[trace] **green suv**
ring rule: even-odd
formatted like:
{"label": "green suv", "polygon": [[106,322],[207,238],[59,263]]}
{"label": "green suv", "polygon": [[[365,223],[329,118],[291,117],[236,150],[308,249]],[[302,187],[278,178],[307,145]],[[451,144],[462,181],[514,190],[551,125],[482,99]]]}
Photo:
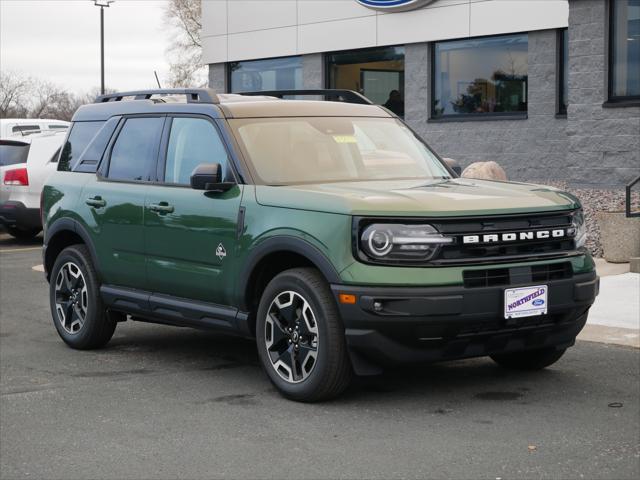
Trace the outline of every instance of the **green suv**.
{"label": "green suv", "polygon": [[103,96],[76,111],[56,171],[45,186],[41,200],[45,236],[43,253],[53,321],[59,335],[73,349],[101,348],[110,340],[118,323],[128,319],[215,330],[256,339],[260,361],[271,381],[286,397],[304,402],[333,398],[345,389],[353,375],[375,375],[390,366],[488,355],[505,368],[542,369],[558,360],[583,327],[599,286],[592,259],[585,249],[585,222],[579,201],[567,193],[545,186],[461,178],[394,114],[351,91],[303,91],[331,101],[284,100],[276,96],[218,95],[206,89],[129,92]]}

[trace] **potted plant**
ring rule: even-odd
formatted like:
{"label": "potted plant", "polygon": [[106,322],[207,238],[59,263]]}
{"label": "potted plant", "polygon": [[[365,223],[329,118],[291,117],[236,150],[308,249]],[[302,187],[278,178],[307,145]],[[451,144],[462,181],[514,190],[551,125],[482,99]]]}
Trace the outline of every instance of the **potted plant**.
{"label": "potted plant", "polygon": [[628,216],[625,210],[625,205],[621,204],[615,208],[605,211],[598,211],[596,215],[600,231],[600,238],[604,253],[603,255],[606,261],[614,263],[624,263],[629,262],[632,257],[640,257],[640,217]]}

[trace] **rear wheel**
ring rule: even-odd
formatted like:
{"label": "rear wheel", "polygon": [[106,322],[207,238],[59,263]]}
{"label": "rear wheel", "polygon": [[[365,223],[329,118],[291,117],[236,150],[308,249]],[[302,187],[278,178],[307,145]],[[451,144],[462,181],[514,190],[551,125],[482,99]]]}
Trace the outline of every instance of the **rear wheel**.
{"label": "rear wheel", "polygon": [[496,355],[490,356],[494,361],[503,367],[520,370],[539,370],[547,367],[558,361],[565,353],[566,349],[557,349],[552,347],[543,349]]}
{"label": "rear wheel", "polygon": [[349,385],[352,374],[344,336],[344,328],[328,285],[318,271],[308,268],[300,268],[286,271],[278,275],[269,283],[262,296],[258,311],[256,339],[261,362],[271,381],[283,395],[294,400],[309,402],[325,400],[337,396]]}
{"label": "rear wheel", "polygon": [[50,284],[50,303],[53,320],[56,330],[65,343],[74,349],[93,349],[102,347],[112,338],[116,325],[116,317],[106,311],[99,293],[99,285],[98,278],[87,248],[83,245],[74,245],[63,250],[57,258],[51,271]]}
{"label": "rear wheel", "polygon": [[23,229],[16,227],[8,227],[7,230],[10,235],[19,240],[28,240],[32,239],[40,233],[41,229]]}

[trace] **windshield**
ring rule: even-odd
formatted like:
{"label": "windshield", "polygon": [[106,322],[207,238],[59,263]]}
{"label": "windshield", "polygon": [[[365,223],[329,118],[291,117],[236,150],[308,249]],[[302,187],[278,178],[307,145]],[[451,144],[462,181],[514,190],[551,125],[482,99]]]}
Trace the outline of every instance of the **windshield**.
{"label": "windshield", "polygon": [[231,119],[230,123],[245,155],[250,161],[253,172],[262,183],[269,185],[286,185],[290,184],[409,179],[434,179],[449,178],[450,174],[433,153],[405,126],[398,120],[391,118],[300,117],[296,118],[269,118]]}

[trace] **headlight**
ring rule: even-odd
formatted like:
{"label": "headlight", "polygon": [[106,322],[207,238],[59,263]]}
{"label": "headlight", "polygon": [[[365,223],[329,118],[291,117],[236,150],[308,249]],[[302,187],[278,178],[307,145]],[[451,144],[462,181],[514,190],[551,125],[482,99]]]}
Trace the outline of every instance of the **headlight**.
{"label": "headlight", "polygon": [[575,249],[580,248],[585,246],[587,238],[587,230],[586,226],[585,217],[583,211],[580,209],[574,214],[572,224],[574,231]]}
{"label": "headlight", "polygon": [[441,245],[452,243],[454,238],[442,236],[432,225],[377,224],[371,224],[364,229],[360,237],[360,249],[370,260],[386,262],[399,261],[411,262],[428,260],[433,257]]}

